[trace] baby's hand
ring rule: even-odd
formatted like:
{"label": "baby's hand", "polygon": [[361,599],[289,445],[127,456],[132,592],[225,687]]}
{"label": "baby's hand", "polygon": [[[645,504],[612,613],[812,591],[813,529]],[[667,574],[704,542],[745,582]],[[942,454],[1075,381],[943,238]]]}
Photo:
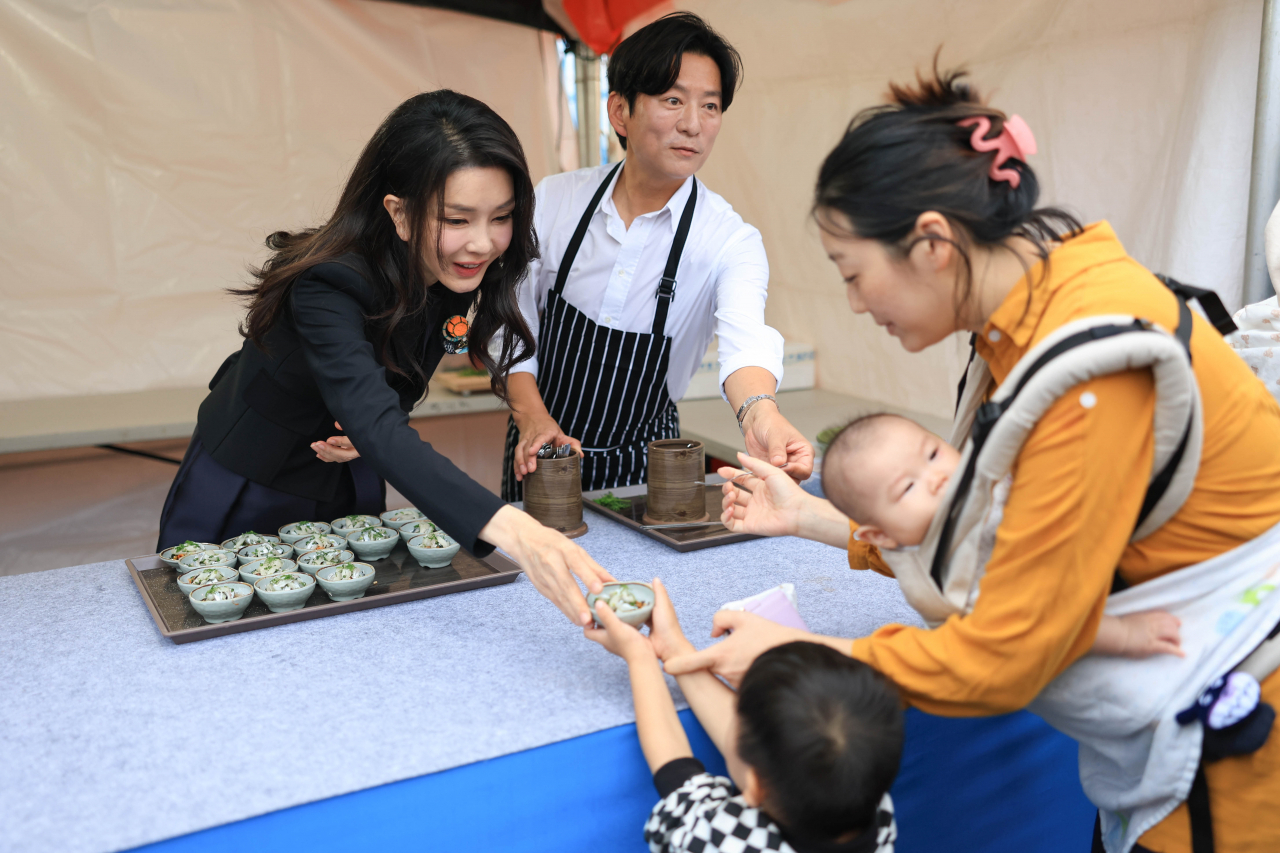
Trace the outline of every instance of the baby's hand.
{"label": "baby's hand", "polygon": [[649,639],[655,654],[664,662],[669,658],[694,651],[694,646],[687,640],[682,631],[672,603],[662,582],[655,577],[652,586],[654,591],[655,603],[650,619],[650,628]]}
{"label": "baby's hand", "polygon": [[1186,656],[1180,647],[1180,620],[1171,614],[1163,611],[1147,611],[1118,617],[1125,630],[1125,643],[1120,654],[1132,658],[1143,658],[1159,654],[1170,654],[1182,657]]}
{"label": "baby's hand", "polygon": [[598,599],[595,605],[596,621],[604,626],[603,628],[588,627],[584,628],[584,635],[589,639],[600,644],[608,651],[630,662],[638,657],[654,658],[654,650],[649,640],[636,629],[621,621],[607,603],[602,599]]}

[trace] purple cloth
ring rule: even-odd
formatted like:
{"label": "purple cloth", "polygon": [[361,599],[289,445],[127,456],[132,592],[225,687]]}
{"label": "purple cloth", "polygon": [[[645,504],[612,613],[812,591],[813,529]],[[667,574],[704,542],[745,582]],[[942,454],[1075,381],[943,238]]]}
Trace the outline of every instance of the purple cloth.
{"label": "purple cloth", "polygon": [[764,593],[745,601],[743,609],[747,612],[751,612],[782,625],[807,631],[811,630],[781,588],[776,587]]}

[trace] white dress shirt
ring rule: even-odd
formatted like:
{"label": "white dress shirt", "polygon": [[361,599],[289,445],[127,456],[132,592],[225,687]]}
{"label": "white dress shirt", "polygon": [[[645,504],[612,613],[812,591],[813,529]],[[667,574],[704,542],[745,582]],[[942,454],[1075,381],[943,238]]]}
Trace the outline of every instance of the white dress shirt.
{"label": "white dress shirt", "polygon": [[[677,283],[666,324],[666,335],[673,339],[666,386],[673,402],[682,398],[714,334],[718,335],[720,393],[727,377],[742,367],[757,366],[768,370],[780,383],[783,373],[783,341],[781,335],[763,322],[769,272],[765,250],[758,230],[744,222],[729,203],[702,184],[676,277]],[[633,332],[651,332],[656,308],[656,293],[693,180],[689,177],[663,208],[635,218],[628,230],[612,199],[615,175],[590,223],[562,293],[567,302],[602,326]],[[540,318],[572,234],[598,186],[614,163],[546,177],[535,189],[535,225],[541,253],[518,288],[519,306],[536,340]],[[538,373],[537,355],[515,366],[512,372]]]}

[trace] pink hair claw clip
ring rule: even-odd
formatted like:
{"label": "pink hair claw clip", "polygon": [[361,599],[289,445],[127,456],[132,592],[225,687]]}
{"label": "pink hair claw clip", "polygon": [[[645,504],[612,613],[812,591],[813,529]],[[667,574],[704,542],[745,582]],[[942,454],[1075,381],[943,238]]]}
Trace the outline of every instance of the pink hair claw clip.
{"label": "pink hair claw clip", "polygon": [[1020,185],[1021,175],[1016,169],[1005,169],[1000,167],[1011,157],[1026,162],[1028,157],[1035,154],[1037,150],[1035,139],[1028,125],[1019,115],[1012,115],[1003,122],[1002,132],[994,139],[985,138],[991,127],[991,119],[986,116],[969,117],[956,123],[962,127],[975,126],[969,142],[976,151],[982,152],[997,151],[996,156],[988,173],[992,180],[1009,182],[1014,189]]}

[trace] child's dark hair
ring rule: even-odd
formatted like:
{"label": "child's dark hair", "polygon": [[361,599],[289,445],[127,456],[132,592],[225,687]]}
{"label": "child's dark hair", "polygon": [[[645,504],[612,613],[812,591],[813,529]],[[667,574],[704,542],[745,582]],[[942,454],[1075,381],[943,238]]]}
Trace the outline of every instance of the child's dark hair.
{"label": "child's dark hair", "polygon": [[766,807],[790,835],[814,841],[833,840],[854,831],[863,831],[874,824],[880,799],[889,789],[898,770],[903,740],[903,714],[895,687],[872,667],[822,644],[793,642],[769,650],[756,659],[743,678],[738,694],[739,755],[758,774],[766,790]]}
{"label": "child's dark hair", "polygon": [[[619,44],[609,57],[607,69],[610,93],[616,92],[626,99],[629,109],[634,110],[637,94],[661,95],[675,85],[680,73],[683,54],[688,53],[704,56],[716,63],[721,77],[721,113],[729,108],[742,73],[741,59],[736,49],[697,15],[688,11],[669,14],[638,30]],[[623,149],[627,148],[627,139],[619,134],[618,138]]]}
{"label": "child's dark hair", "polygon": [[1020,173],[1019,185],[989,177],[996,152],[979,152],[971,146],[972,126],[960,127],[957,122],[970,117],[988,117],[992,126],[985,139],[994,139],[1003,132],[1006,114],[982,103],[976,91],[963,81],[964,70],[938,71],[936,54],[931,77],[917,75],[916,86],[890,84],[890,104],[859,111],[819,171],[813,212],[821,228],[837,235],[842,226],[829,218],[833,210],[845,215],[856,237],[880,240],[896,255],[904,258],[918,242],[938,237],[908,238],[921,214],[932,210],[948,218],[959,239],[950,241],[964,260],[965,272],[955,295],[957,315],[969,300],[972,288],[972,267],[967,249],[974,244],[988,248],[1003,246],[1009,237],[1022,237],[1033,243],[1041,259],[1047,261],[1051,242],[1080,232],[1083,226],[1075,216],[1059,208],[1036,208],[1040,188],[1032,167],[1014,157],[1004,164]]}

